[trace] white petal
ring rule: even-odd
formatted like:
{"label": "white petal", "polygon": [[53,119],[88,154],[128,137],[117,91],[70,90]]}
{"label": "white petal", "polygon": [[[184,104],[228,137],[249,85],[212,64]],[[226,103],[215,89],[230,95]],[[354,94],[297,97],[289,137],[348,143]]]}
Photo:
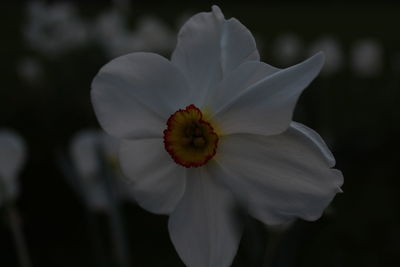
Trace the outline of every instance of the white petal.
{"label": "white petal", "polygon": [[170,115],[180,108],[184,108],[188,103],[187,97],[191,90],[184,77],[176,67],[171,64],[168,60],[158,55],[150,53],[133,53],[115,59],[107,64],[102,68],[94,79],[92,85],[92,100],[97,117],[103,128],[110,134],[118,137],[129,138],[137,138],[162,137],[162,133],[165,127],[166,121]]}
{"label": "white petal", "polygon": [[14,132],[3,128],[0,132],[0,179],[11,180],[16,178],[21,168],[25,161],[26,155],[26,147],[24,142],[21,137]]}
{"label": "white petal", "polygon": [[75,135],[72,140],[70,147],[70,151],[72,162],[82,179],[83,177],[88,179],[94,177],[98,172],[100,167],[98,162],[99,158],[98,154],[100,147],[101,143],[100,143],[102,135],[101,131],[93,130],[83,130]]}
{"label": "white petal", "polygon": [[275,73],[281,70],[262,62],[256,61],[250,61],[242,64],[234,70],[233,70],[231,74],[224,78],[221,83],[217,86],[215,90],[210,91],[205,102],[206,110],[214,111],[218,109],[236,98],[247,89],[256,83]]}
{"label": "white petal", "polygon": [[192,267],[222,267],[231,266],[233,259],[238,247],[242,230],[234,209],[234,201],[230,192],[229,192],[214,181],[206,167],[202,167],[188,170],[186,192],[175,210],[170,216],[169,221],[169,230],[172,241],[179,255],[186,265]]}
{"label": "white petal", "polygon": [[227,74],[244,62],[253,60],[258,61],[259,59],[259,55],[254,38],[249,30],[235,18],[231,18],[225,22],[222,30],[221,45],[221,63],[222,69],[224,74]]}
{"label": "white petal", "polygon": [[334,157],[329,149],[319,134],[310,128],[300,123],[295,122],[291,122],[290,127],[291,127],[291,131],[298,132],[299,137],[300,136],[302,135],[306,138],[304,138],[304,142],[309,142],[309,146],[311,147],[312,146],[319,149],[321,154],[324,156],[329,167],[331,167],[335,166],[336,162]]}
{"label": "white petal", "polygon": [[321,69],[324,61],[323,53],[319,53],[309,59],[299,64],[286,69],[281,70],[249,86],[224,105],[218,108],[215,112],[214,119],[216,123],[221,129],[224,134],[243,133],[248,133],[268,135],[278,134],[284,131],[288,128],[291,121],[296,102],[301,93],[311,82],[317,75]]}
{"label": "white petal", "polygon": [[205,93],[209,90],[214,88],[222,79],[225,75],[245,61],[254,60],[259,60],[259,56],[253,36],[240,22],[235,19],[225,20],[221,11],[217,6],[213,6],[212,12],[206,13],[205,12],[194,15],[181,29],[178,36],[177,46],[172,56],[171,60],[186,76],[195,90],[197,96],[192,104],[198,105],[203,102],[200,96],[201,92]]}
{"label": "white petal", "polygon": [[269,136],[246,134],[240,134],[227,136],[222,139],[216,160],[220,166],[218,174],[249,210],[251,214],[260,220],[268,224],[274,224],[286,222],[296,217],[308,220],[314,220],[320,217],[323,211],[340,190],[343,180],[341,172],[335,169],[331,169],[332,163],[332,158],[321,138],[314,132],[311,136],[307,131],[304,135],[304,129],[299,130],[297,126],[289,128],[286,132],[279,135]]}
{"label": "white petal", "polygon": [[172,212],[176,205],[183,195],[185,188],[185,181],[186,169],[176,164],[171,158],[165,150],[162,139],[142,139],[131,141],[122,141],[120,148],[120,159],[122,170],[132,183],[131,188],[135,198],[139,205],[151,212],[165,214]]}

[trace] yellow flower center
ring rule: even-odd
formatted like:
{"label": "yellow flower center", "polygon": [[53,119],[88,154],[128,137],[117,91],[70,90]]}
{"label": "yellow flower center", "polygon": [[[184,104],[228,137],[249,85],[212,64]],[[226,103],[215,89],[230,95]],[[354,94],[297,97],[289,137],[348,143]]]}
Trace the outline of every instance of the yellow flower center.
{"label": "yellow flower center", "polygon": [[216,153],[218,141],[218,136],[209,122],[203,119],[203,115],[200,109],[193,105],[189,105],[184,110],[180,109],[170,116],[167,122],[167,129],[164,130],[164,144],[167,151],[176,163],[185,167],[198,167],[207,163]]}

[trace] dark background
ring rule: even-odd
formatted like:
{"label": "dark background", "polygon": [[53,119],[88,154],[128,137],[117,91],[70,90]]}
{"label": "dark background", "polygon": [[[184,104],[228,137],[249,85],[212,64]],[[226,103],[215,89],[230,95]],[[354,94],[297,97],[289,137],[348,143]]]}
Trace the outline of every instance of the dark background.
{"label": "dark background", "polygon": [[[337,159],[337,168],[344,172],[345,182],[343,188],[344,193],[337,196],[326,214],[316,222],[297,221],[279,240],[275,251],[268,256],[274,266],[400,266],[399,252],[400,248],[399,153],[400,113],[397,105],[400,100],[400,37],[398,32],[400,5],[387,2],[362,4],[331,3],[327,4],[286,2],[224,2],[218,3],[227,18],[236,17],[250,29],[260,43],[260,52],[263,61],[282,68],[271,45],[283,33],[294,33],[304,42],[298,60],[305,59],[307,47],[320,37],[329,34],[339,42],[344,56],[343,66],[336,74],[329,76],[320,75],[300,98],[294,118],[318,131],[327,142]],[[17,203],[21,216],[29,250],[34,266],[94,266],[89,237],[90,227],[85,219],[86,207],[64,178],[57,164],[57,155],[68,152],[71,138],[80,129],[99,127],[90,104],[90,83],[97,71],[110,59],[105,52],[94,40],[56,55],[51,55],[32,49],[24,37],[23,30],[27,23],[26,11],[28,2],[17,4],[2,4],[0,10],[1,58],[0,115],[0,127],[12,128],[26,140],[29,152],[28,159],[20,177],[21,193]],[[183,266],[168,237],[167,217],[150,214],[127,200],[121,207],[130,247],[130,255],[134,266]],[[126,11],[129,27],[134,30],[138,18],[149,14],[158,17],[175,35],[178,30],[177,21],[180,16],[209,10],[214,2],[204,1],[171,2],[134,1]],[[263,266],[266,245],[276,236],[250,217],[234,266]],[[354,43],[363,38],[373,39],[381,45],[384,66],[379,73],[371,77],[359,77],[351,69],[351,48]],[[0,267],[18,266],[13,242],[6,223],[0,222]],[[98,212],[95,216],[95,227],[102,244],[100,251],[105,266],[113,266],[107,216]],[[75,4],[79,16],[88,22],[112,7],[110,2],[76,2]],[[40,64],[43,74],[30,82],[19,74],[18,67],[24,57],[34,58]],[[162,52],[167,58],[171,52]]]}

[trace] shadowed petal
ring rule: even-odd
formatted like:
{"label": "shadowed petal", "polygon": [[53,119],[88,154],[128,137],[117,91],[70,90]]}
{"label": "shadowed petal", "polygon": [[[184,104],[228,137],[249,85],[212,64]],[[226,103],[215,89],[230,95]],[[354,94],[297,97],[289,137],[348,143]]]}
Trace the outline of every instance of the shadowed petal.
{"label": "shadowed petal", "polygon": [[281,70],[262,62],[256,61],[249,61],[242,64],[234,70],[219,83],[215,90],[209,91],[207,99],[204,103],[205,107],[212,112],[218,110],[223,106],[233,100],[241,94],[248,88],[260,81],[273,74]]}
{"label": "shadowed petal", "polygon": [[120,151],[120,159],[122,170],[131,183],[131,188],[133,195],[140,206],[153,213],[167,214],[172,212],[184,193],[185,187],[185,179],[186,169],[174,163],[164,148],[163,139],[142,139],[131,141],[122,141]]}
{"label": "shadowed petal", "polygon": [[179,255],[188,267],[224,267],[231,266],[233,259],[238,247],[242,230],[234,209],[234,203],[231,193],[216,183],[210,175],[207,167],[193,169],[188,169],[186,192],[175,210],[170,216],[169,223],[169,230],[172,241]]}
{"label": "shadowed petal", "polygon": [[185,75],[193,88],[196,95],[192,104],[199,105],[203,100],[202,94],[206,94],[208,90],[212,90],[222,79],[226,75],[242,63],[251,60],[259,60],[259,56],[254,39],[250,32],[238,21],[234,19],[225,20],[221,11],[217,6],[213,6],[212,12],[205,12],[194,15],[181,29],[178,36],[177,46],[172,56],[171,60]]}
{"label": "shadowed petal", "polygon": [[[245,88],[238,94],[216,110],[215,111],[214,119],[222,130],[224,134],[245,133],[268,135],[278,134],[286,130],[289,126],[296,103],[302,91],[307,87],[320,71],[324,61],[323,53],[319,53],[309,59],[297,65],[278,71],[255,83]],[[239,89],[234,90],[239,92]]]}
{"label": "shadowed petal", "polygon": [[235,18],[231,18],[224,23],[222,31],[221,42],[221,64],[224,76],[229,73],[238,66],[243,63],[249,61],[259,61],[259,55],[254,38],[249,30]]}
{"label": "shadowed petal", "polygon": [[335,169],[331,169],[332,163],[332,156],[320,137],[314,132],[302,125],[299,131],[299,125],[295,124],[282,134],[273,136],[269,136],[246,134],[237,134],[224,137],[219,149],[220,154],[216,159],[219,165],[218,174],[237,196],[247,208],[251,214],[265,223],[270,224],[283,223],[297,216],[306,220],[314,220],[320,217],[323,211],[340,190],[343,180],[341,172]]}
{"label": "shadowed petal", "polygon": [[188,102],[187,97],[190,91],[190,88],[181,72],[166,59],[158,55],[150,53],[132,53],[113,60],[107,64],[102,68],[94,79],[92,85],[92,101],[98,119],[101,125],[109,134],[122,138],[138,138],[161,137],[168,117],[178,109],[186,106]]}
{"label": "shadowed petal", "polygon": [[319,149],[322,154],[326,160],[327,163],[329,167],[334,167],[336,163],[335,159],[331,152],[319,134],[310,128],[300,123],[295,122],[291,122],[290,127],[293,129],[291,130],[295,132],[297,131],[300,136],[302,135],[308,138],[304,138],[304,142],[308,142],[310,143],[310,147],[312,146]]}

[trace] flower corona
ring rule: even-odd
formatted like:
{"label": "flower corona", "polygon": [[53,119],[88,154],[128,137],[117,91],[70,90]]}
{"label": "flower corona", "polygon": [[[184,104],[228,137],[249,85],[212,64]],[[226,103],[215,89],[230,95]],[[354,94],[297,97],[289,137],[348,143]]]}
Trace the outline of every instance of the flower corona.
{"label": "flower corona", "polygon": [[218,136],[210,123],[204,119],[201,110],[192,104],[186,107],[184,110],[180,109],[170,116],[167,122],[167,129],[164,130],[164,142],[165,148],[177,164],[179,164],[185,167],[198,167],[207,163],[216,153],[218,141]]}

